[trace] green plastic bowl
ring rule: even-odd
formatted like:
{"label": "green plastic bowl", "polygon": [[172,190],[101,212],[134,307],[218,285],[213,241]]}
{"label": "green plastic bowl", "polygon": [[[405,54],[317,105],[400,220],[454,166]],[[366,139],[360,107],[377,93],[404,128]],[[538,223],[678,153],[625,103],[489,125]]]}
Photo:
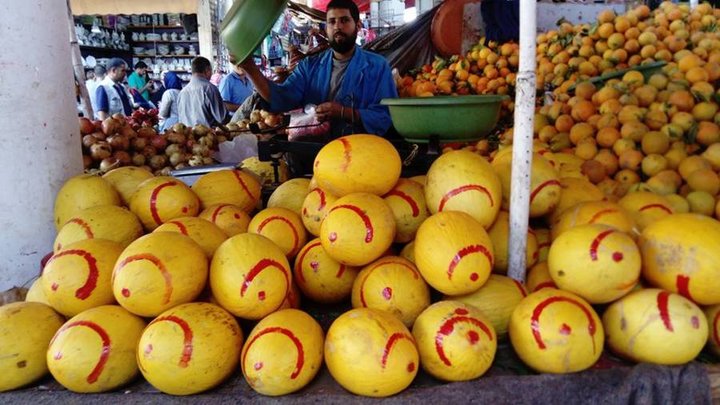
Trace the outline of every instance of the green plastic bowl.
{"label": "green plastic bowl", "polygon": [[487,136],[495,127],[500,115],[502,101],[507,100],[508,96],[490,95],[469,95],[461,96],[416,97],[406,98],[387,98],[382,100],[380,104],[388,106],[394,127],[407,141],[415,143],[428,143],[431,136],[437,136],[441,142],[466,142],[479,140]]}
{"label": "green plastic bowl", "polygon": [[248,58],[261,43],[283,11],[286,6],[286,0],[236,0],[223,19],[221,27],[221,35],[231,54],[238,63]]}

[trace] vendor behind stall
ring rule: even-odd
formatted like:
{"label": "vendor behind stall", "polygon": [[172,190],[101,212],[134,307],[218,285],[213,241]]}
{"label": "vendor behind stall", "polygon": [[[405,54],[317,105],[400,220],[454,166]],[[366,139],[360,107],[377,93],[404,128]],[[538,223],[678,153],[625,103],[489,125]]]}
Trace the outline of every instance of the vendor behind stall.
{"label": "vendor behind stall", "polygon": [[358,6],[351,0],[333,0],[327,5],[326,23],[326,32],[330,42],[331,49],[313,57],[302,60],[287,80],[281,84],[274,83],[265,78],[255,64],[252,56],[241,63],[241,67],[245,70],[260,96],[268,102],[272,112],[285,112],[312,104],[317,105],[315,110],[319,121],[331,121],[331,138],[351,133],[368,133],[384,135],[391,125],[391,119],[387,107],[380,105],[381,98],[397,98],[397,90],[387,61],[380,56],[363,50],[355,45],[358,31],[361,27]]}

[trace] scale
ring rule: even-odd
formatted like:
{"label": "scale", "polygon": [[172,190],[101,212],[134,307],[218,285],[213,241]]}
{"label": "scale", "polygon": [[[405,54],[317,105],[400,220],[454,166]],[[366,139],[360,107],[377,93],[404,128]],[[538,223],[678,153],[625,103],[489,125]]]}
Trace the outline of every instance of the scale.
{"label": "scale", "polygon": [[[258,157],[260,161],[269,161],[273,165],[275,178],[274,184],[279,186],[279,170],[281,158],[285,157],[292,177],[312,177],[312,163],[325,142],[289,141],[285,131],[289,129],[314,127],[318,125],[290,126],[290,115],[285,115],[280,126],[261,130],[257,124],[249,124],[250,132],[258,136]],[[398,152],[402,161],[402,177],[410,177],[425,174],[434,160],[438,158],[441,152],[439,136],[431,136],[427,144],[409,143],[402,138],[392,129],[385,139],[391,142]]]}

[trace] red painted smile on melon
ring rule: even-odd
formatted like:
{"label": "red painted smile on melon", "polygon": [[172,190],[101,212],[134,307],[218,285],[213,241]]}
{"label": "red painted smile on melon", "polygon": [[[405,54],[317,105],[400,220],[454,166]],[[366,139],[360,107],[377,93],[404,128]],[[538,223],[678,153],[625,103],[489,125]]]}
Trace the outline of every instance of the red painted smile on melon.
{"label": "red painted smile on melon", "polygon": [[151,214],[153,219],[157,225],[161,225],[163,222],[159,215],[157,207],[157,202],[159,195],[160,191],[165,188],[170,187],[177,186],[177,183],[173,181],[169,181],[160,185],[153,190],[151,194],[150,203],[150,208]]}
{"label": "red painted smile on melon", "polygon": [[259,225],[257,229],[259,234],[262,234],[263,229],[271,222],[275,221],[279,221],[283,222],[289,226],[292,232],[293,236],[293,246],[291,250],[290,255],[295,254],[298,248],[299,238],[298,232],[295,227],[287,218],[280,216],[271,216],[267,218]]}
{"label": "red painted smile on melon", "polygon": [[182,368],[186,368],[191,360],[193,351],[193,332],[188,323],[183,318],[171,315],[170,316],[160,317],[151,322],[149,326],[159,322],[168,321],[177,324],[183,332],[184,340],[182,355],[178,365]]}
{"label": "red painted smile on melon", "polygon": [[[475,318],[467,316],[458,316],[449,318],[442,324],[435,337],[435,348],[439,358],[448,367],[452,366],[450,359],[446,356],[443,344],[444,338],[453,333],[456,324],[463,323],[475,326],[484,332],[491,342],[493,339],[492,334],[489,328],[481,321]],[[479,339],[479,335],[474,331],[469,331],[473,334],[468,335],[471,344],[475,344]],[[454,312],[460,315],[466,315],[467,311],[463,309],[459,309]]]}
{"label": "red painted smile on melon", "polygon": [[[95,332],[99,336],[102,341],[102,348],[100,352],[100,356],[98,362],[86,379],[89,384],[92,384],[96,382],[103,371],[111,353],[112,343],[108,333],[100,326],[96,323],[89,321],[77,321],[65,325],[55,335],[50,343],[50,347],[59,335],[71,328],[81,326],[89,328]],[[56,353],[54,358],[58,360],[62,358],[62,353]]]}
{"label": "red painted smile on melon", "polygon": [[113,278],[114,279],[116,274],[120,272],[127,264],[137,261],[148,261],[154,265],[162,274],[165,282],[165,291],[163,303],[165,304],[169,303],[173,290],[172,281],[172,277],[168,270],[162,261],[155,256],[150,254],[138,254],[126,258],[118,264],[114,271]]}
{"label": "red painted smile on melon", "polygon": [[371,243],[373,239],[374,235],[374,228],[368,215],[360,208],[354,205],[348,204],[344,204],[342,205],[336,206],[331,209],[331,213],[337,210],[342,209],[347,209],[352,211],[358,215],[361,219],[366,227],[365,243]]}
{"label": "red painted smile on melon", "polygon": [[[53,256],[48,262],[49,263],[61,257],[71,255],[82,257],[86,262],[88,266],[88,276],[85,284],[76,290],[75,297],[81,300],[88,299],[96,287],[99,275],[99,271],[97,265],[97,261],[88,251],[77,249],[63,251]],[[54,291],[58,288],[53,288]],[[55,285],[51,286],[55,287]]]}
{"label": "red painted smile on melon", "polygon": [[412,210],[412,217],[419,217],[420,211],[417,203],[412,197],[400,190],[392,190],[385,196],[395,196],[399,197],[408,203]]}
{"label": "red painted smile on melon", "polygon": [[595,353],[596,349],[595,342],[593,338],[597,330],[595,320],[589,310],[579,302],[573,299],[566,297],[562,297],[555,296],[546,299],[536,306],[533,312],[530,322],[535,341],[540,349],[546,349],[546,346],[542,339],[540,328],[540,317],[545,308],[553,303],[562,302],[566,302],[576,306],[582,310],[588,319],[589,322],[588,327],[588,331],[593,343],[593,352]]}
{"label": "red painted smile on melon", "polygon": [[393,333],[390,337],[384,349],[383,354],[381,361],[382,369],[386,368],[387,362],[392,349],[397,342],[402,339],[406,339],[414,344],[414,339],[410,336],[404,333]]}
{"label": "red painted smile on melon", "polygon": [[[246,356],[252,345],[262,336],[271,333],[279,333],[288,337],[292,342],[296,348],[297,352],[297,359],[295,368],[290,377],[292,379],[296,379],[301,372],[304,366],[304,350],[303,345],[299,338],[297,338],[291,330],[280,327],[270,327],[262,330],[248,342],[242,357],[242,363],[245,367]],[[258,371],[262,366],[254,368]]]}
{"label": "red painted smile on melon", "polygon": [[480,185],[465,185],[451,190],[443,196],[439,205],[438,212],[442,212],[445,206],[451,198],[468,191],[478,191],[484,194],[488,197],[491,207],[495,206],[494,205],[494,201],[489,191],[484,187]]}

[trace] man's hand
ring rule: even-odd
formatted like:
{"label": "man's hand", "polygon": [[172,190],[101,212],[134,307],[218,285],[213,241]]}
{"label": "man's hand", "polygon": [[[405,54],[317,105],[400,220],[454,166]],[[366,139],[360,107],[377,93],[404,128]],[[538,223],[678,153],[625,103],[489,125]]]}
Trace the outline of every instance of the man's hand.
{"label": "man's hand", "polygon": [[341,104],[334,102],[328,102],[320,104],[315,108],[316,116],[319,122],[329,121],[335,118],[339,118],[341,113]]}

